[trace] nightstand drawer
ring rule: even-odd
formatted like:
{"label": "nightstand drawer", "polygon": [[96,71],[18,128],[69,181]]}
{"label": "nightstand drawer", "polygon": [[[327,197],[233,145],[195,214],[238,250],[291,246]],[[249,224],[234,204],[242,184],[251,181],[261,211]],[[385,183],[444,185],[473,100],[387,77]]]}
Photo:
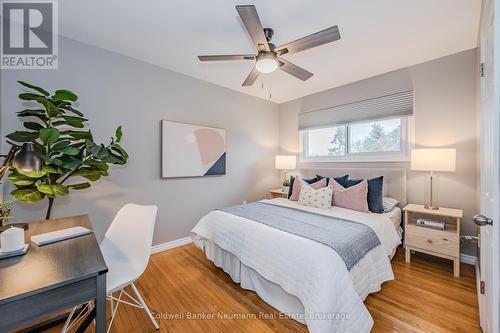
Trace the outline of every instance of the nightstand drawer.
{"label": "nightstand drawer", "polygon": [[406,234],[406,245],[419,248],[430,251],[455,257],[459,255],[458,242],[458,236],[455,231],[452,232],[448,231],[443,231],[420,227],[412,225],[407,225],[405,230]]}

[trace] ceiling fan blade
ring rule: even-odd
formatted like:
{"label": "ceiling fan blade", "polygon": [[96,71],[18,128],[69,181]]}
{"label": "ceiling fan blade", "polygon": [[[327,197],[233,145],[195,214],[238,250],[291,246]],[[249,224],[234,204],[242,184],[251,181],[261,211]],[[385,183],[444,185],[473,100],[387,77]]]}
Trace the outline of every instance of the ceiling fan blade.
{"label": "ceiling fan blade", "polygon": [[313,76],[313,74],[302,68],[297,66],[294,64],[290,62],[283,59],[278,59],[278,62],[280,66],[279,68],[285,72],[303,81],[305,81],[309,79],[309,78]]}
{"label": "ceiling fan blade", "polygon": [[242,86],[252,86],[260,74],[260,73],[255,66],[254,66],[252,70],[247,77],[243,83]]}
{"label": "ceiling fan blade", "polygon": [[245,55],[206,55],[198,56],[199,60],[202,61],[216,61],[237,60],[254,60],[256,56],[249,54]]}
{"label": "ceiling fan blade", "polygon": [[334,26],[315,33],[283,45],[276,48],[276,51],[279,57],[284,54],[289,54],[298,52],[319,46],[328,43],[338,40],[341,38],[338,28],[338,26]]}
{"label": "ceiling fan blade", "polygon": [[246,29],[250,35],[258,51],[270,51],[270,49],[259,18],[258,14],[254,5],[243,5],[235,7]]}

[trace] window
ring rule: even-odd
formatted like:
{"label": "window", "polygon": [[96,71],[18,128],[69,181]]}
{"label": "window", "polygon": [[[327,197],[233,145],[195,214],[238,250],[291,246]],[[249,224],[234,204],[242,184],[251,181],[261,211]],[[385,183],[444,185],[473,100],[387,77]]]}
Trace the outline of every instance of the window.
{"label": "window", "polygon": [[341,156],[346,154],[346,126],[339,126],[337,127],[332,127],[307,130],[307,156]]}
{"label": "window", "polygon": [[349,152],[354,153],[381,152],[392,152],[401,150],[401,119],[390,119],[381,121],[353,124],[349,126]]}
{"label": "window", "polygon": [[303,160],[308,161],[404,161],[409,159],[409,128],[410,118],[404,117],[402,118],[396,118],[352,123],[322,128],[303,130]]}

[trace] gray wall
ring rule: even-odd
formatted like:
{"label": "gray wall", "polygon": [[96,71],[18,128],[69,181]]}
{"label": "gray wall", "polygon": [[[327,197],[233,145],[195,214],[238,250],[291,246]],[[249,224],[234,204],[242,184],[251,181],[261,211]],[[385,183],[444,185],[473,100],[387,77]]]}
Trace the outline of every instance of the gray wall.
{"label": "gray wall", "polygon": [[[127,202],[159,205],[159,211],[154,242],[158,244],[186,236],[200,217],[213,208],[265,197],[268,189],[278,187],[280,175],[274,168],[274,156],[278,149],[283,153],[296,153],[300,151],[297,127],[299,110],[330,107],[332,98],[339,89],[332,89],[279,105],[274,104],[111,52],[67,39],[60,38],[60,70],[2,70],[0,84],[0,133],[4,135],[22,126],[14,113],[23,107],[16,97],[20,90],[15,80],[25,80],[51,89],[66,88],[74,90],[80,97],[80,109],[90,118],[90,126],[97,141],[107,141],[117,125],[123,125],[124,133],[123,143],[132,156],[128,165],[111,169],[111,176],[99,181],[90,189],[78,192],[57,201],[53,213],[54,217],[88,213],[91,217],[98,235],[102,236],[118,209]],[[477,182],[478,176],[478,153],[477,58],[475,49],[414,66],[409,68],[416,95],[415,118],[415,147],[457,147],[457,173],[440,175],[440,205],[461,208],[465,211],[463,234],[476,234],[471,218],[478,210]],[[227,128],[227,175],[220,177],[177,179],[160,179],[160,123],[161,119],[177,120]],[[423,173],[408,171],[408,201],[418,203],[423,202],[424,188]],[[16,220],[34,220],[44,217],[46,201],[41,205],[18,204],[13,208]],[[409,167],[408,163],[372,163],[354,164],[342,163],[342,167]],[[335,167],[334,163],[300,164],[300,167]],[[465,244],[462,252],[473,255],[475,247]],[[10,186],[5,184],[7,194]],[[3,143],[3,152],[8,147]]]}
{"label": "gray wall", "polygon": [[[477,53],[474,49],[413,66],[408,68],[415,92],[415,115],[414,119],[415,147],[451,147],[457,149],[457,169],[455,173],[439,175],[440,206],[463,209],[465,214],[463,223],[462,234],[476,235],[476,228],[471,219],[478,211],[478,195],[477,191],[478,181],[478,143],[477,69]],[[335,88],[288,102],[280,105],[280,149],[282,153],[299,153],[298,113],[302,110],[312,110],[333,106],[332,101],[347,93],[344,88]],[[424,173],[409,171],[409,163],[298,163],[301,168],[342,167],[369,167],[408,168],[407,198],[410,203],[423,203],[424,191]],[[359,95],[361,89],[365,89],[368,96],[379,88],[368,86],[361,81],[352,85]],[[475,254],[475,247],[465,243],[461,251],[468,254]]]}
{"label": "gray wall", "polygon": [[[79,95],[80,109],[90,120],[89,125],[97,141],[107,142],[117,125],[123,125],[124,134],[123,145],[131,155],[129,163],[122,167],[113,167],[110,176],[94,184],[92,188],[78,192],[57,200],[53,212],[54,217],[89,213],[98,235],[102,236],[120,207],[127,202],[146,204],[155,204],[159,206],[154,245],[186,236],[201,216],[214,208],[238,203],[244,200],[256,200],[267,196],[267,190],[279,184],[279,174],[274,168],[274,156],[278,149],[279,114],[277,105],[108,51],[67,39],[60,38],[59,70],[1,70],[1,132],[3,136],[22,127],[15,114],[22,106],[17,97],[21,89],[15,80],[24,80],[51,90],[62,88],[71,89]],[[160,123],[161,119],[175,120],[227,128],[227,176],[180,179],[160,179]],[[17,204],[13,211],[16,220],[33,220],[43,218],[47,202],[40,205]],[[2,151],[9,148],[4,143]]]}

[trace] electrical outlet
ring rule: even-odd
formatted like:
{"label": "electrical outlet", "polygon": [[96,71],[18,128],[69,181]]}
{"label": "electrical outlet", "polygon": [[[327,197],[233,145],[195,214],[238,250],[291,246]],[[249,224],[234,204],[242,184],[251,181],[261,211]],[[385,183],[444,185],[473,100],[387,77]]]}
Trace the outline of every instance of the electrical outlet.
{"label": "electrical outlet", "polygon": [[464,236],[460,236],[461,240],[466,241],[464,240],[468,241],[471,241],[477,243],[478,241],[478,237],[469,235],[462,235]]}

